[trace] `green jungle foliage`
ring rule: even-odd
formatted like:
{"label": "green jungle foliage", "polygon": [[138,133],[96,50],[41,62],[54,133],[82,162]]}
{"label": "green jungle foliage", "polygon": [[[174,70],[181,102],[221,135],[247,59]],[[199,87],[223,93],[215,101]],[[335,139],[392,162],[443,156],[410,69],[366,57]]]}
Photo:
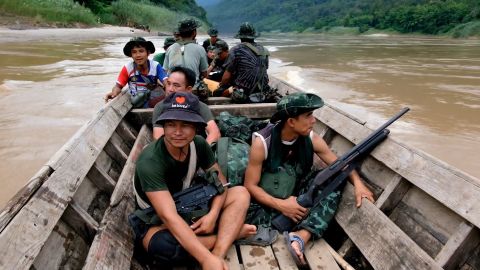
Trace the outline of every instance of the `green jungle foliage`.
{"label": "green jungle foliage", "polygon": [[302,32],[312,28],[316,31],[326,31],[333,27],[354,27],[361,33],[371,28],[397,31],[403,33],[410,33],[415,32],[427,34],[439,34],[446,33],[455,28],[465,24],[464,28],[472,28],[471,33],[478,32],[477,27],[466,24],[480,19],[480,1],[476,0],[224,0],[217,5],[207,8],[209,20],[215,25],[219,25],[220,30],[232,32],[236,31],[241,22],[246,21],[252,22],[260,31],[295,31]]}
{"label": "green jungle foliage", "polygon": [[203,25],[208,26],[205,10],[197,5],[194,0],[104,0],[0,0],[0,11],[23,16],[33,17],[38,21],[53,22],[62,25],[66,25],[79,22],[88,25],[96,25],[99,23],[105,23],[135,27],[143,27],[147,26],[152,29],[172,30],[180,19],[193,16],[204,22]]}
{"label": "green jungle foliage", "polygon": [[[207,21],[206,16],[206,11],[195,3],[195,0],[133,0],[129,0],[132,2],[141,5],[152,5],[165,8],[178,13],[182,13],[199,18],[200,20]],[[73,0],[79,3],[90,9],[96,14],[103,16],[107,16],[111,15],[112,8],[118,0]]]}
{"label": "green jungle foliage", "polygon": [[66,25],[77,23],[81,23],[89,25],[93,25],[97,24],[97,18],[90,10],[71,0],[2,0],[0,3],[0,10],[6,12],[28,17],[34,17],[37,22],[61,22]]}

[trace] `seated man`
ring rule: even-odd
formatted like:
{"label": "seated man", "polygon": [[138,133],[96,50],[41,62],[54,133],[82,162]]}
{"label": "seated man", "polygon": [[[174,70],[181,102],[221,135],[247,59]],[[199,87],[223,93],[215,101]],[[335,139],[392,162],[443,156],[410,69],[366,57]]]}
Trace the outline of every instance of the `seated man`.
{"label": "seated man", "polygon": [[[246,222],[257,225],[271,226],[271,220],[280,213],[295,221],[297,225],[289,236],[296,261],[304,265],[303,246],[313,237],[319,239],[327,228],[328,224],[333,217],[342,191],[338,190],[331,193],[310,210],[299,205],[296,200],[297,196],[306,191],[314,177],[306,177],[311,171],[314,153],[327,164],[333,163],[337,158],[319,134],[313,132],[313,125],[316,121],[313,115],[313,110],[322,107],[324,103],[321,98],[313,94],[303,93],[295,93],[284,97],[277,104],[277,112],[271,117],[271,123],[266,128],[254,133],[248,165],[245,174],[244,184],[252,196],[252,201],[247,216]],[[350,174],[350,180],[355,187],[356,206],[360,207],[362,198],[366,198],[373,202],[373,194],[363,183],[355,171]],[[277,181],[277,187],[273,188],[273,181]]]}
{"label": "seated man", "polygon": [[[203,269],[226,269],[223,259],[234,240],[246,237],[256,233],[256,227],[252,225],[247,225],[243,223],[249,203],[249,195],[247,190],[241,186],[226,189],[226,180],[215,161],[214,155],[211,149],[203,138],[196,135],[196,130],[205,128],[206,123],[199,114],[199,100],[194,94],[178,92],[170,95],[164,100],[166,108],[157,120],[165,127],[165,135],[145,148],[138,158],[134,181],[134,188],[139,208],[144,210],[136,211],[135,215],[140,218],[148,213],[153,217],[156,215],[159,219],[154,225],[136,231],[136,239],[138,244],[142,243],[146,252],[163,265],[171,263],[184,263],[189,257],[188,253],[199,262]],[[178,213],[172,195],[189,187],[193,177],[193,172],[199,168],[206,172],[217,171],[219,180],[224,187],[224,192],[214,197],[211,202],[209,212],[189,225]],[[155,212],[146,212],[151,205]]]}
{"label": "seated man", "polygon": [[208,53],[208,47],[211,46],[216,46],[216,43],[222,39],[218,38],[218,31],[214,26],[207,31],[207,34],[211,37],[203,41],[202,45],[206,52],[207,51]]}
{"label": "seated man", "polygon": [[223,75],[218,89],[214,93],[215,96],[229,96],[225,91],[232,85],[235,89],[239,89],[237,93],[232,93],[232,100],[237,103],[262,102],[257,96],[265,91],[269,90],[269,81],[267,71],[269,58],[269,53],[267,49],[258,43],[255,42],[255,38],[259,36],[254,27],[250,23],[246,22],[241,25],[238,32],[234,37],[240,39],[241,43],[233,47],[229,52],[228,57],[225,63],[225,71]]}
{"label": "seated man", "polygon": [[207,71],[208,75],[208,79],[214,80],[215,81],[220,82],[225,71],[225,62],[229,55],[229,49],[228,45],[225,41],[221,40],[220,40],[216,42],[215,53],[216,57],[214,59],[210,64]]}
{"label": "seated man", "polygon": [[[165,91],[167,96],[176,92],[185,92],[190,93],[192,92],[192,88],[195,82],[195,73],[191,70],[184,67],[178,66],[172,68],[170,76],[166,81]],[[207,142],[210,144],[217,141],[220,137],[220,131],[210,110],[206,104],[200,101],[200,114],[207,124],[205,130]],[[153,128],[153,135],[154,139],[160,138],[164,133],[164,129],[162,125],[156,122],[157,119],[164,109],[164,103],[158,103],[154,108],[152,120]]]}
{"label": "seated man", "polygon": [[155,52],[155,47],[151,41],[147,41],[141,37],[132,38],[124,47],[123,51],[125,55],[131,57],[133,61],[123,66],[116,83],[111,92],[107,93],[104,98],[106,102],[120,94],[122,88],[128,83],[128,86],[131,96],[132,103],[135,108],[141,108],[152,107],[156,104],[149,104],[149,100],[157,98],[163,94],[162,85],[167,76],[162,67],[158,62],[147,59],[150,54]]}

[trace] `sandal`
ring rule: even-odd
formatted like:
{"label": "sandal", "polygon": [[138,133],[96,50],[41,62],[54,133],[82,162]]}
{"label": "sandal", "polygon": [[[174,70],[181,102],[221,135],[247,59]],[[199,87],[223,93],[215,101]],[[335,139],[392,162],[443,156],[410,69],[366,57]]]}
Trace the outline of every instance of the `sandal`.
{"label": "sandal", "polygon": [[251,245],[264,246],[268,246],[274,243],[277,239],[278,235],[278,231],[264,226],[258,226],[257,229],[257,233],[254,235],[250,236],[246,238],[237,240],[235,243],[241,245]]}
{"label": "sandal", "polygon": [[283,234],[284,237],[287,245],[287,248],[291,255],[294,260],[295,263],[299,269],[309,269],[308,263],[306,258],[305,255],[304,256],[305,263],[302,263],[300,259],[297,255],[291,244],[291,243],[295,241],[299,243],[301,252],[304,254],[305,245],[305,243],[303,239],[299,236],[294,234],[289,234],[286,230]]}

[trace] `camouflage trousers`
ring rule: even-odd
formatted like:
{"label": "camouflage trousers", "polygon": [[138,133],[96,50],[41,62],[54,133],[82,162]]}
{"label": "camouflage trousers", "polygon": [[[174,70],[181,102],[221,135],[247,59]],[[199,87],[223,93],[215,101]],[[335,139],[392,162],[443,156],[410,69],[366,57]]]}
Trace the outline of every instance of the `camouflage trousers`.
{"label": "camouflage trousers", "polygon": [[[316,205],[309,209],[309,213],[307,215],[294,229],[294,230],[304,229],[310,232],[315,239],[320,238],[327,229],[330,222],[334,216],[341,197],[341,191],[343,188],[343,184],[340,188],[329,194]],[[271,228],[271,220],[281,213],[274,209],[268,208],[254,201],[252,201],[249,207],[246,218],[246,224],[263,225]],[[313,177],[303,185],[297,195],[304,193],[308,188],[314,177]]]}

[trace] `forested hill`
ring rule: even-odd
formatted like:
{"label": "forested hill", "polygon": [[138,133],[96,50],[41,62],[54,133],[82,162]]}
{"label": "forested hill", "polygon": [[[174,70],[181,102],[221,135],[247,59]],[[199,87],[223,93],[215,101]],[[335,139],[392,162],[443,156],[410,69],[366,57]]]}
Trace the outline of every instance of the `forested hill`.
{"label": "forested hill", "polygon": [[474,27],[480,34],[480,0],[474,0],[223,0],[216,5],[206,7],[208,20],[224,31],[234,32],[242,21],[249,21],[262,31],[284,31],[327,30],[334,26],[356,27],[360,32],[364,32],[371,28],[382,29],[389,29],[405,33],[416,32],[430,34],[437,34],[446,32],[455,27]]}
{"label": "forested hill", "polygon": [[7,14],[12,17],[16,16],[21,20],[27,20],[33,21],[34,25],[60,26],[65,27],[79,25],[84,25],[93,26],[101,24],[110,24],[156,30],[171,31],[176,25],[179,20],[188,17],[194,17],[203,22],[203,30],[209,29],[205,10],[196,4],[195,0],[0,0],[0,14]]}

